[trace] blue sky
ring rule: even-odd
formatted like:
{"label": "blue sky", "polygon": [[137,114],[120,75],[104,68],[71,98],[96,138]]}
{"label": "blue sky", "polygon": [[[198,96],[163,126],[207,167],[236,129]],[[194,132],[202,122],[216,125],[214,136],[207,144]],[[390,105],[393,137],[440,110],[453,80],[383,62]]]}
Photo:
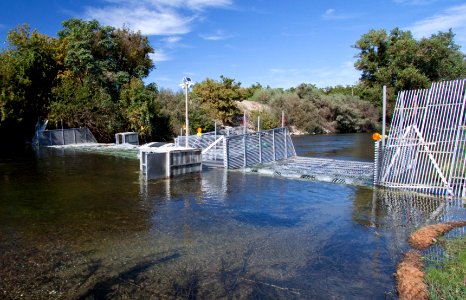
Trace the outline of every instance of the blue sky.
{"label": "blue sky", "polygon": [[353,66],[357,50],[351,47],[362,35],[372,29],[390,29],[397,27],[411,31],[418,38],[452,28],[456,36],[456,42],[462,46],[462,51],[466,53],[466,1],[444,0],[361,0],[354,1],[261,0],[83,0],[18,0],[0,2],[0,38],[5,42],[8,31],[20,24],[27,23],[41,32],[53,36],[60,30],[62,21],[71,18],[96,19],[105,25],[120,27],[124,24],[149,36],[150,41],[156,52],[153,57],[156,66],[145,82],[156,82],[160,87],[176,89],[184,76],[189,76],[196,82],[209,78],[218,79],[221,74],[233,78],[247,86],[258,82],[265,86],[288,88],[304,82],[315,84],[320,87],[355,84],[360,76]]}

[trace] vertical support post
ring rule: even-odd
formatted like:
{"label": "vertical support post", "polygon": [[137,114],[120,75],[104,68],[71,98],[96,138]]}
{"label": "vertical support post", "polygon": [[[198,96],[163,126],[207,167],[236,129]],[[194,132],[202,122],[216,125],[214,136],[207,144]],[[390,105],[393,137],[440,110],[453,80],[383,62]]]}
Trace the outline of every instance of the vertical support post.
{"label": "vertical support post", "polygon": [[283,127],[281,128],[285,127],[285,114],[283,110],[282,111],[281,127]]}
{"label": "vertical support post", "polygon": [[257,127],[257,131],[260,131],[260,115],[258,115]]}
{"label": "vertical support post", "polygon": [[171,175],[171,162],[170,164],[171,159],[171,155],[172,155],[171,151],[167,151],[166,154],[166,178],[169,178]]}
{"label": "vertical support post", "polygon": [[[215,120],[214,127],[215,130],[214,135],[214,141],[217,141],[217,125]],[[217,154],[217,144],[215,144],[214,155],[214,159],[216,162]]]}
{"label": "vertical support post", "polygon": [[378,185],[379,173],[379,167],[380,162],[379,155],[379,141],[375,141],[374,146],[374,178],[373,182],[374,186],[376,186]]}
{"label": "vertical support post", "polygon": [[273,148],[273,161],[276,161],[276,150],[275,135],[275,128],[272,132],[272,142],[273,146],[272,144]]}
{"label": "vertical support post", "polygon": [[382,128],[382,152],[385,148],[385,144],[386,128],[386,97],[387,89],[385,85],[383,87],[383,103]]}
{"label": "vertical support post", "polygon": [[53,145],[52,140],[52,133],[53,132],[49,131],[48,130],[49,134],[50,145]]}
{"label": "vertical support post", "polygon": [[186,142],[185,147],[188,148],[189,146],[189,126],[188,109],[188,85],[186,82],[185,87],[185,114],[186,132]]}
{"label": "vertical support post", "polygon": [[285,153],[284,154],[284,158],[287,159],[288,157],[287,141],[287,129],[288,128],[284,127],[284,149]]}
{"label": "vertical support post", "polygon": [[261,132],[256,133],[258,134],[258,138],[259,148],[258,146],[259,154],[259,162],[262,163],[262,136]]}
{"label": "vertical support post", "polygon": [[224,168],[227,169],[229,168],[229,139],[228,137],[224,137],[223,144],[224,163]]}
{"label": "vertical support post", "polygon": [[244,112],[243,117],[243,134],[246,134],[247,132],[246,127],[247,125],[246,112]]}
{"label": "vertical support post", "polygon": [[243,134],[243,151],[244,157],[243,166],[246,167],[247,165],[247,148],[246,150],[247,146],[246,139],[246,134]]}
{"label": "vertical support post", "polygon": [[62,134],[62,144],[65,145],[64,129],[63,126],[63,120],[61,119]]}

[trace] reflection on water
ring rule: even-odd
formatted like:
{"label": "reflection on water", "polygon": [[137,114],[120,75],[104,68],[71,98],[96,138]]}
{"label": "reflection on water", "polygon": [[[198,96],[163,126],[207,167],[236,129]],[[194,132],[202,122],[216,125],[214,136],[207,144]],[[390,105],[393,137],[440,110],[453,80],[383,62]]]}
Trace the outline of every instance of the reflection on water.
{"label": "reflection on water", "polygon": [[293,137],[293,143],[298,156],[319,157],[347,160],[360,161],[368,161],[373,162],[374,158],[374,142],[372,139],[370,134],[339,134],[337,135],[323,135],[297,136]]}
{"label": "reflection on water", "polygon": [[38,154],[0,158],[0,275],[0,294],[7,298],[86,298],[111,299],[134,298],[181,298],[300,299],[357,298],[380,299],[394,296],[393,272],[401,254],[407,249],[406,238],[411,231],[427,222],[464,218],[465,210],[462,201],[446,201],[435,198],[389,191],[303,181],[296,181],[215,169],[171,179],[146,182],[139,174],[138,161],[64,150],[43,150]]}

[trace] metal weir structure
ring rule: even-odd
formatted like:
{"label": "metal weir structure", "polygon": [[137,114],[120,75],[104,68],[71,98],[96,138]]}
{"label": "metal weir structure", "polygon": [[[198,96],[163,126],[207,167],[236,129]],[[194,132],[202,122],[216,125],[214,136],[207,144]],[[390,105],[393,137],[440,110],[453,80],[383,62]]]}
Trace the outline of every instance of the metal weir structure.
{"label": "metal weir structure", "polygon": [[175,139],[175,146],[183,146],[188,138],[189,147],[202,149],[203,163],[212,164],[224,167],[228,169],[235,169],[274,161],[283,160],[297,155],[296,154],[288,129],[284,127],[254,132],[249,132],[243,127],[238,127],[216,132],[210,132],[201,135],[181,136]]}
{"label": "metal weir structure", "polygon": [[454,196],[466,196],[466,140],[465,97],[466,79],[433,83],[431,89],[425,89],[402,91],[398,94],[389,135],[386,141],[385,147],[380,147],[376,154],[374,183],[377,185],[439,195]]}

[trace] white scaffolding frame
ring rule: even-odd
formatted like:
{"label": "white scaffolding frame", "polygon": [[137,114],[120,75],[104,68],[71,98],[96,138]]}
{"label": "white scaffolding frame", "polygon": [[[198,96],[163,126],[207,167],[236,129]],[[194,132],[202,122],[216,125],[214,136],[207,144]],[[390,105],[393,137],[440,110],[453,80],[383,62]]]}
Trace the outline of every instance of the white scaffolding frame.
{"label": "white scaffolding frame", "polygon": [[458,196],[464,196],[465,192],[466,178],[465,166],[466,160],[465,119],[464,115],[465,103],[465,91],[466,79],[433,83],[430,89],[402,91],[398,94],[392,121],[390,133],[383,151],[383,157],[377,182],[379,185],[441,195]]}

